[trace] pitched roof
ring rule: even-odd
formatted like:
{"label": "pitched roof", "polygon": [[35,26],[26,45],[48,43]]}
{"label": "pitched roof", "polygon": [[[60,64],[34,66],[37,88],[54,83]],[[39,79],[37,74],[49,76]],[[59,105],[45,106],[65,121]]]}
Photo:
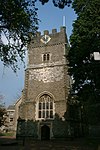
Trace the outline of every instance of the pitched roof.
{"label": "pitched roof", "polygon": [[15,110],[15,105],[9,105],[7,109],[8,110]]}

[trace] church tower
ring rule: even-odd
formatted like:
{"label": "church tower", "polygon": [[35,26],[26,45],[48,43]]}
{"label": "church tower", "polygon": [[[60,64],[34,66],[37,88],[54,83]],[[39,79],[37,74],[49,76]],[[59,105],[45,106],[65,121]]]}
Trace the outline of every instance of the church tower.
{"label": "church tower", "polygon": [[19,118],[18,123],[17,136],[19,136],[23,134],[25,136],[32,137],[35,139],[47,139],[64,138],[68,136],[68,128],[69,126],[66,120],[67,108],[67,104],[69,88],[70,87],[69,82],[68,69],[66,57],[68,52],[68,42],[66,32],[66,27],[61,27],[59,32],[58,33],[56,29],[53,29],[51,34],[48,30],[45,30],[43,36],[39,31],[37,34],[32,40],[28,48],[28,64],[27,68],[25,72],[25,84],[23,92],[22,101],[22,102],[19,109]]}

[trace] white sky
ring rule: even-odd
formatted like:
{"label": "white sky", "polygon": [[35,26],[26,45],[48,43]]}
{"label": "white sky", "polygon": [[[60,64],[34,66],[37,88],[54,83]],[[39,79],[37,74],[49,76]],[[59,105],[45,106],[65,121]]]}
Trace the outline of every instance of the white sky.
{"label": "white sky", "polygon": [[[44,30],[49,30],[50,33],[55,27],[59,32],[61,26],[63,25],[63,17],[64,15],[66,19],[65,24],[66,22],[66,27],[67,31],[68,39],[72,32],[72,24],[76,17],[75,13],[74,12],[71,7],[66,7],[63,9],[61,9],[54,7],[52,3],[50,2],[42,6],[39,2],[37,5],[38,9],[38,14],[39,18],[41,21],[39,25],[39,31],[41,31],[43,33]],[[10,68],[4,68],[4,67],[0,61],[0,94],[3,94],[5,98],[4,100],[6,105],[7,106],[14,103],[18,97],[18,95],[21,95],[21,92],[24,87],[24,73],[25,67],[24,69],[23,65],[20,65],[20,70],[19,70],[16,75]]]}

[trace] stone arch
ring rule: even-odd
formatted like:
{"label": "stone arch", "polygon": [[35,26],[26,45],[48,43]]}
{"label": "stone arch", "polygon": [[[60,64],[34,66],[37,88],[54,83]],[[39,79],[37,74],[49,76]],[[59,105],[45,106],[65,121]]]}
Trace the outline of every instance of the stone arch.
{"label": "stone arch", "polygon": [[[36,105],[35,109],[36,107],[35,114],[35,119],[38,120],[42,120],[43,119],[44,120],[48,118],[49,119],[54,119],[55,111],[55,99],[53,95],[54,94],[49,93],[51,92],[43,91],[45,92],[41,92],[37,97],[36,100]],[[49,103],[46,99],[44,103],[44,101],[42,102],[40,102],[41,97],[45,96],[46,94],[49,98],[50,96],[51,101],[50,99]],[[40,105],[41,108],[39,108]],[[48,104],[48,109],[47,107]]]}
{"label": "stone arch", "polygon": [[37,101],[35,102],[39,101],[39,99],[41,96],[46,94],[50,96],[50,98],[51,96],[55,103],[55,98],[53,94],[47,91],[44,91],[42,92],[37,96],[35,101]]}

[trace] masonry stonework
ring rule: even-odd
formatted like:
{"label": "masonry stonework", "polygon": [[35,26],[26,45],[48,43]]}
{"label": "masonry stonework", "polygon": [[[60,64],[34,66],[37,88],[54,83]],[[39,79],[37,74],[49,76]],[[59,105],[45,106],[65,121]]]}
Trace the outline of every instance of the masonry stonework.
{"label": "masonry stonework", "polygon": [[68,42],[66,33],[66,29],[65,27],[61,27],[59,32],[55,29],[52,30],[52,33],[49,33],[49,31],[45,30],[43,35],[42,36],[40,32],[37,33],[36,37],[33,38],[28,48],[28,64],[27,68],[25,72],[25,84],[23,92],[22,100],[19,111],[18,130],[17,135],[20,136],[24,135],[25,136],[30,136],[36,139],[47,139],[64,138],[68,136],[68,123],[65,118],[65,115],[67,111],[67,106],[68,94],[70,86],[68,72],[67,73],[68,65],[67,67],[68,62],[66,59],[66,57],[68,53]]}

